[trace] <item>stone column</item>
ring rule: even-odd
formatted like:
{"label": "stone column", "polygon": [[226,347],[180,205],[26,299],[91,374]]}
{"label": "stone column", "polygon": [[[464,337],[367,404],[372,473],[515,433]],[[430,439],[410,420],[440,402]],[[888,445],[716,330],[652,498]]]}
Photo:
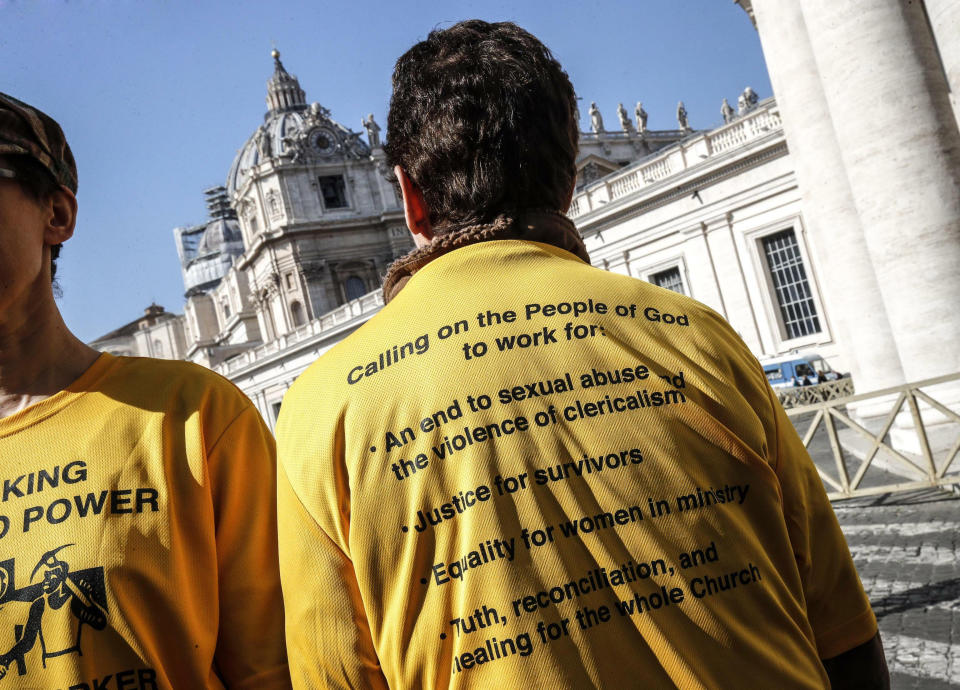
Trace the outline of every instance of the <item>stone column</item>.
{"label": "stone column", "polygon": [[926,8],[938,55],[941,62],[949,85],[951,102],[956,120],[960,127],[960,4],[955,0],[925,0]]}
{"label": "stone column", "polygon": [[858,394],[904,383],[900,360],[850,187],[798,0],[756,0],[753,9],[769,73],[784,124],[785,133],[803,201],[803,216],[810,233],[812,249],[820,268],[818,275],[831,325],[850,368]]}
{"label": "stone column", "polygon": [[887,0],[859,0],[855,4],[830,0],[802,0],[803,17],[847,176],[906,379],[911,381],[960,371],[960,269],[960,141],[943,76],[920,3],[898,3]]}

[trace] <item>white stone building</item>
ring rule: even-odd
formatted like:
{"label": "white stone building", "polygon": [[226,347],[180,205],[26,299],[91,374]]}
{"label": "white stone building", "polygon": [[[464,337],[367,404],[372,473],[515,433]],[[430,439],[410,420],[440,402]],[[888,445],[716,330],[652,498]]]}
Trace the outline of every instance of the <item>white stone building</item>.
{"label": "white stone building", "polygon": [[[372,315],[382,304],[379,293],[380,280],[392,260],[413,248],[399,201],[386,169],[377,125],[370,116],[364,120],[367,138],[332,120],[328,110],[316,103],[309,105],[297,78],[288,73],[274,50],[274,73],[267,84],[268,113],[231,163],[225,186],[206,190],[210,219],[202,224],[174,229],[187,300],[181,318],[153,305],[142,318],[91,343],[94,347],[120,354],[182,358],[209,366],[234,379],[251,397],[272,424],[284,393],[294,378],[321,353]],[[645,113],[642,122],[621,118],[621,129],[607,132],[601,125],[582,136],[578,186],[583,188],[613,172],[670,147],[691,134],[688,129],[646,130]]]}
{"label": "white stone building", "polygon": [[94,348],[122,356],[142,356],[166,359],[182,359],[186,349],[183,324],[183,316],[168,312],[161,306],[152,304],[144,310],[144,315],[102,336],[89,344]]}
{"label": "white stone building", "polygon": [[[759,357],[814,349],[842,371],[851,371],[859,393],[960,370],[960,269],[960,136],[956,109],[957,51],[944,43],[960,15],[953,4],[938,0],[919,3],[897,12],[883,0],[868,0],[856,10],[824,0],[739,0],[759,29],[777,99],[760,100],[749,87],[739,96],[737,111],[723,101],[724,125],[708,131],[691,130],[681,103],[677,130],[649,130],[639,102],[631,119],[622,104],[616,111],[617,130],[605,130],[600,109],[590,104],[591,131],[581,133],[578,185],[569,213],[584,236],[594,264],[686,293],[722,313]],[[296,78],[287,73],[275,52],[275,73],[268,83],[268,114],[231,165],[225,187],[207,191],[212,218],[206,225],[176,229],[187,297],[184,317],[137,321],[97,341],[94,346],[130,354],[182,357],[211,366],[244,389],[272,426],[287,387],[310,363],[381,308],[379,281],[390,261],[411,247],[396,192],[387,180],[378,127],[370,122],[367,139],[332,120],[322,105],[309,105]]]}
{"label": "white stone building", "polygon": [[[579,168],[592,165],[608,173],[589,183],[580,182],[569,213],[584,236],[595,265],[660,284],[692,296],[726,316],[758,356],[772,356],[800,348],[817,350],[840,368],[849,366],[843,352],[838,350],[820,290],[818,277],[801,212],[801,201],[775,102],[769,98],[728,124],[709,132],[652,132],[666,143],[648,155],[638,133],[584,133]],[[333,310],[304,325],[225,361],[215,369],[238,384],[250,396],[271,424],[275,422],[283,395],[295,378],[316,358],[372,316],[383,304],[378,290]],[[635,158],[623,166],[621,155]]]}
{"label": "white stone building", "polygon": [[[118,353],[185,358],[213,368],[241,386],[272,425],[287,387],[315,359],[381,308],[380,279],[391,261],[412,247],[395,190],[387,178],[378,133],[372,126],[366,140],[333,120],[320,104],[307,105],[303,90],[274,53],[275,71],[268,84],[266,121],[247,140],[230,167],[225,186],[206,191],[211,218],[204,224],[174,229],[187,300],[182,318],[167,314],[155,324],[138,320],[139,340],[121,343],[112,333],[92,344]],[[597,265],[664,285],[707,303],[728,318],[758,355],[775,355],[800,347],[815,348],[843,368],[821,300],[800,211],[800,201],[775,101],[753,102],[728,123],[712,131],[646,129],[646,117],[619,117],[620,129],[608,131],[598,116],[591,131],[581,133],[577,190],[570,210]],[[805,318],[784,317],[764,247],[769,236],[784,244],[804,277],[794,287],[804,291]],[[165,349],[151,348],[153,328],[176,334],[175,343]]]}

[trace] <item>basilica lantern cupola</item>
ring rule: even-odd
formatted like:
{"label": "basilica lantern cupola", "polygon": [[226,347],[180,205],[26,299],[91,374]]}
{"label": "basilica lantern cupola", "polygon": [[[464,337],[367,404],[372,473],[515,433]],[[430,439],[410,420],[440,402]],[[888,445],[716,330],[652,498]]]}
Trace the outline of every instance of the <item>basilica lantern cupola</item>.
{"label": "basilica lantern cupola", "polygon": [[275,112],[280,111],[301,110],[307,107],[306,96],[296,77],[288,73],[281,62],[279,51],[275,49],[270,53],[274,59],[274,72],[267,84],[267,104],[270,111]]}

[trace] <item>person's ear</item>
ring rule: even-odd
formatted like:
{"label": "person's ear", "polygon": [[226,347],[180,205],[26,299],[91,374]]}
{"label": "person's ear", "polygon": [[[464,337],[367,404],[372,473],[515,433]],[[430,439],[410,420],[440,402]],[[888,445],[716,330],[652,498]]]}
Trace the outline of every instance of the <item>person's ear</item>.
{"label": "person's ear", "polygon": [[44,233],[44,243],[50,245],[61,244],[72,237],[76,223],[78,207],[76,198],[70,190],[62,186],[57,190],[52,192],[44,207],[46,214],[46,225]]}
{"label": "person's ear", "polygon": [[434,235],[429,218],[429,209],[422,193],[403,168],[397,165],[394,170],[400,186],[406,222],[407,226],[413,237],[415,244],[419,247],[429,244]]}

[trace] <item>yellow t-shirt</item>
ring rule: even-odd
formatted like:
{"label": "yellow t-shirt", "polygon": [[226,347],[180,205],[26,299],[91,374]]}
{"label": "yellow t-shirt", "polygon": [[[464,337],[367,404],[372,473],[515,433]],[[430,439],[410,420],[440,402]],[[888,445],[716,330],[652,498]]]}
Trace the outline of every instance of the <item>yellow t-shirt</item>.
{"label": "yellow t-shirt", "polygon": [[825,687],[829,681],[820,662],[871,639],[877,625],[816,470],[773,394],[758,363],[723,318],[688,297],[594,268],[562,250],[544,244],[507,240],[475,244],[441,256],[423,268],[381,312],[309,368],[286,394],[278,427],[280,551],[292,676],[296,687],[514,687],[533,682],[539,687]]}
{"label": "yellow t-shirt", "polygon": [[0,672],[0,690],[7,688],[276,688],[289,687],[276,551],[274,442],[256,410],[233,385],[206,369],[181,362],[102,356],[69,388],[0,421]]}

